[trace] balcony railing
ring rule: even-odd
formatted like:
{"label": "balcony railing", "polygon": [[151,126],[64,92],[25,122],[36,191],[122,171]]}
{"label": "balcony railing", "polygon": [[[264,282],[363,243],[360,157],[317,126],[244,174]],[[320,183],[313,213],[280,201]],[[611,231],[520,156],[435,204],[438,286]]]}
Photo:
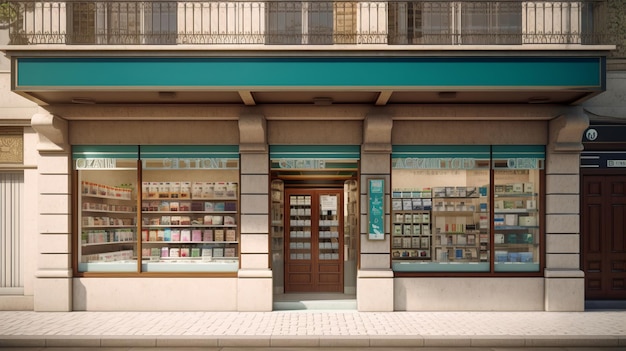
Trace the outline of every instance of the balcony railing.
{"label": "balcony railing", "polygon": [[72,1],[58,2],[36,1],[9,1],[10,10],[4,25],[9,29],[10,44],[18,45],[55,44],[133,45],[218,44],[311,45],[364,44],[403,45],[453,45],[608,44],[605,0],[559,1],[519,1],[513,0],[491,1],[342,1],[175,1],[159,0],[155,1]]}

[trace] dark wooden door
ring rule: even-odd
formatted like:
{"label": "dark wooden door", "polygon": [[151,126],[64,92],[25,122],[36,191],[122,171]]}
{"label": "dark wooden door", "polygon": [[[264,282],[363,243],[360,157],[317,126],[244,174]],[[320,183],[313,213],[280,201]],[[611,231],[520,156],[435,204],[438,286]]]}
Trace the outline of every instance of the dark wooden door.
{"label": "dark wooden door", "polygon": [[288,189],[286,195],[285,216],[286,220],[285,261],[285,292],[343,292],[343,217],[342,190],[300,189]]}
{"label": "dark wooden door", "polygon": [[582,229],[582,259],[585,273],[586,299],[626,299],[626,175],[584,175],[583,180]]}

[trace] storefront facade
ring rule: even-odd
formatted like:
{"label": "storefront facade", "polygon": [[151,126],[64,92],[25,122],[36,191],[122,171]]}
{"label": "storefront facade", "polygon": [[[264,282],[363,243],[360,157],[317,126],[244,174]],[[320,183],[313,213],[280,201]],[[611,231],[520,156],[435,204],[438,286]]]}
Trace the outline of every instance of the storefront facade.
{"label": "storefront facade", "polygon": [[[359,311],[426,310],[582,310],[584,302],[584,279],[578,267],[577,218],[579,144],[572,138],[586,128],[587,118],[575,109],[519,108],[519,114],[531,114],[543,120],[453,121],[395,120],[388,115],[368,115],[361,121],[273,121],[259,115],[240,116],[239,121],[182,121],[68,121],[63,128],[53,127],[60,119],[51,115],[35,115],[37,130],[48,140],[68,140],[67,145],[49,144],[56,149],[44,151],[40,142],[40,178],[54,190],[40,189],[40,212],[41,257],[52,263],[35,280],[35,310],[272,310],[275,296],[292,292],[331,291],[356,295]],[[419,151],[435,152],[443,147],[460,154],[466,165],[472,157],[463,154],[480,143],[482,165],[478,183],[467,183],[467,166],[460,169],[432,168],[408,168],[406,155],[399,154],[403,141],[413,142],[419,134]],[[507,157],[538,168],[513,168],[510,183],[533,188],[534,199],[524,199],[523,208],[515,210],[484,194],[500,194],[498,175],[491,163],[501,159],[495,152],[505,145],[520,153]],[[393,206],[399,192],[429,191],[432,208],[417,212],[433,219],[420,221],[420,232],[428,242],[396,242],[413,236],[395,233],[399,212]],[[471,211],[484,218],[458,223],[437,222],[440,184],[435,183],[449,173],[449,187],[466,190],[476,187],[480,197],[467,196],[467,205],[476,198],[486,204],[459,211],[465,216]],[[155,201],[169,204],[170,209],[152,209],[151,188],[144,184],[139,198],[139,185],[163,179],[191,183],[189,203],[203,202],[203,209],[180,209],[185,191]],[[309,229],[293,215],[299,196],[317,196],[331,200],[317,208],[324,212],[345,208],[341,217],[326,217]],[[106,200],[108,211],[134,212],[131,216],[110,214],[107,229],[98,224],[102,200],[87,200],[93,184],[106,185],[115,197],[131,183],[131,200],[126,207],[113,207],[124,200]],[[346,175],[320,176],[321,169],[305,168],[331,165],[335,156],[324,157],[314,142],[326,137],[326,150],[346,150],[345,140],[352,143]],[[317,278],[294,273],[309,256],[299,256],[298,245],[311,232],[311,253],[322,258],[321,248],[329,243],[329,255],[317,262]],[[372,192],[369,187],[371,180],[383,180],[383,233],[370,232]],[[284,147],[295,140],[300,142],[292,147],[313,150],[316,158],[305,157],[271,168],[286,158],[272,159],[273,145]],[[114,181],[110,152],[129,151],[133,153],[129,180]],[[233,169],[194,169],[198,164],[186,162],[192,151],[208,153],[207,163],[218,167],[219,150],[227,148]],[[150,149],[176,154],[179,164],[175,169],[150,170]],[[132,217],[142,225],[142,240],[116,231],[113,237],[98,237],[98,233],[117,228],[116,215],[120,226],[127,225],[122,218]],[[195,196],[194,187],[199,178],[203,184],[229,183],[237,195]],[[115,247],[128,245],[129,257],[85,259],[106,242]],[[463,257],[442,258],[442,233],[455,233],[454,244],[464,246]],[[495,219],[499,207],[515,220],[510,229],[517,239],[497,238],[504,233]],[[172,203],[177,203],[182,216],[200,214],[204,222],[173,224]],[[210,140],[216,144],[183,146],[171,144],[176,129],[191,140]],[[500,246],[532,254],[527,268],[520,258],[500,256]],[[189,228],[187,239],[159,235],[159,229]],[[293,181],[283,167],[296,166],[304,175]],[[173,260],[186,248],[190,260],[200,257],[199,263],[190,267],[189,260]],[[478,107],[482,116],[501,113],[500,107]],[[236,139],[254,142],[216,147],[218,141]],[[215,238],[219,230],[235,229],[234,238]],[[455,114],[473,115],[476,107],[455,108]],[[535,212],[535,223],[520,223],[520,216]],[[448,108],[434,107],[425,110],[429,115],[448,113]],[[427,260],[411,260],[414,252],[427,252]],[[332,260],[334,274],[318,272]],[[449,131],[463,131],[464,144],[459,144],[459,137]],[[320,281],[339,283],[327,291]],[[398,251],[408,251],[410,259],[397,258]],[[59,200],[67,203],[67,213],[60,213]],[[274,198],[283,202],[282,209],[272,208]],[[132,258],[140,253],[145,256],[140,266]],[[110,268],[117,261],[126,262],[125,268]],[[114,166],[125,167],[119,154]],[[206,239],[207,229],[213,229],[213,239]],[[321,239],[341,235],[342,241]],[[159,157],[158,164],[174,167]],[[464,198],[454,193],[451,203]],[[233,247],[228,257],[221,248]],[[273,227],[278,224],[284,227],[282,234]],[[284,191],[276,191],[275,184],[282,184]],[[37,290],[58,293],[37,295]],[[418,267],[402,268],[411,261]],[[458,229],[441,229],[446,226],[459,225]],[[107,142],[115,135],[118,145]],[[168,216],[171,224],[158,223]],[[202,228],[202,239],[193,237]],[[303,278],[312,284],[297,285]],[[454,157],[437,155],[439,161]],[[456,216],[452,209],[441,212]],[[89,153],[101,151],[105,157]],[[69,188],[56,190],[63,183]],[[445,254],[456,255],[457,249]]]}
{"label": "storefront facade", "polygon": [[626,178],[625,147],[623,134],[624,126],[620,124],[594,123],[585,131],[583,138],[584,150],[581,156],[581,237],[581,266],[585,273],[585,294],[588,300],[595,300],[597,304],[626,300],[624,289],[626,281],[626,268],[623,263],[626,256],[623,207],[626,201],[623,185]]}
{"label": "storefront facade", "polygon": [[366,45],[353,48],[326,46],[299,49],[263,45],[213,50],[182,45],[149,47],[17,45],[4,48],[12,63],[11,90],[39,104],[29,123],[39,139],[26,144],[36,151],[36,232],[37,247],[30,250],[38,265],[33,271],[33,309],[39,311],[128,310],[155,311],[273,311],[275,299],[294,293],[330,293],[354,296],[358,311],[480,310],[583,311],[586,282],[580,264],[580,170],[581,138],[590,121],[578,103],[606,89],[606,55],[611,46],[553,46],[549,49],[514,44],[501,48],[450,50],[432,46],[429,52],[405,46]]}

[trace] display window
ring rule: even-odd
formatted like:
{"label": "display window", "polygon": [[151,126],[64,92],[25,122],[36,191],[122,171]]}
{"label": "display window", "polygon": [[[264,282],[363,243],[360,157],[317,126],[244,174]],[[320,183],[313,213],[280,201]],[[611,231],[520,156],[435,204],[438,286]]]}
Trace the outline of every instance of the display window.
{"label": "display window", "polygon": [[237,146],[111,146],[75,146],[73,154],[80,192],[78,200],[78,226],[81,237],[78,243],[78,272],[237,272],[239,265],[239,210],[238,199],[239,160]]}
{"label": "display window", "polygon": [[545,152],[543,146],[394,146],[392,155],[391,234],[391,253],[393,270],[397,272],[538,272],[540,265],[540,208],[539,193]]}
{"label": "display window", "polygon": [[494,268],[496,272],[540,272],[540,226],[541,222],[540,209],[541,172],[544,168],[545,158],[545,152],[543,147],[493,146],[494,194],[493,210],[494,214]]}
{"label": "display window", "polygon": [[393,151],[392,166],[391,256],[394,271],[405,272],[488,272],[490,268],[490,225],[488,191],[490,184],[490,150],[488,146],[442,146],[436,147],[414,146],[396,146]]}

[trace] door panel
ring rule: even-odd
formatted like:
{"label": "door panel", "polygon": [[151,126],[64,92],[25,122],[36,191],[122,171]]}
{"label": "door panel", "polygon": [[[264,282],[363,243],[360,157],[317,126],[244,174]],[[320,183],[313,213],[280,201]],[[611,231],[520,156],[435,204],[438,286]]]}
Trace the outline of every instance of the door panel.
{"label": "door panel", "polygon": [[626,299],[626,180],[626,176],[616,175],[583,176],[583,207],[582,211],[583,221],[583,266],[585,271],[586,299]]}
{"label": "door panel", "polygon": [[285,292],[343,292],[343,221],[342,190],[296,189],[286,190],[286,204],[285,208],[287,220],[286,224],[285,257]]}

